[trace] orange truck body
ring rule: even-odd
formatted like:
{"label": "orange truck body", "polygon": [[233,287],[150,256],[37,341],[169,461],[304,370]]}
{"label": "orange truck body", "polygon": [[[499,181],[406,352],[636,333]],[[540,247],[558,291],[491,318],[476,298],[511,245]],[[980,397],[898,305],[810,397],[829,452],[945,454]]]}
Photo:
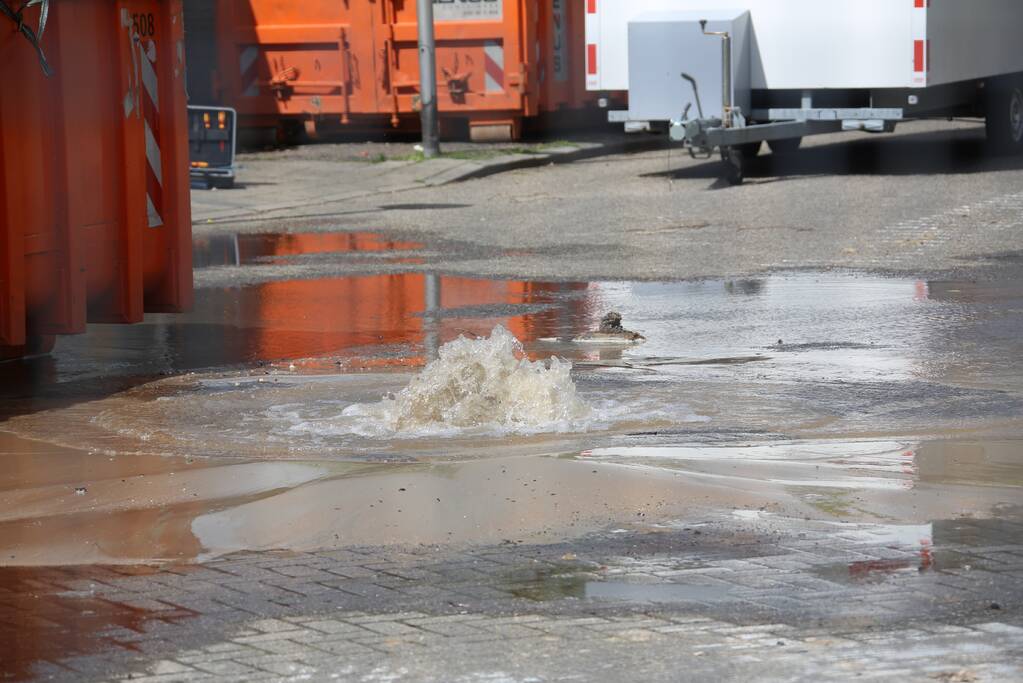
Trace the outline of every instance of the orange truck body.
{"label": "orange truck body", "polygon": [[[220,103],[237,108],[242,127],[280,127],[284,122],[302,123],[310,134],[325,128],[381,125],[417,127],[420,91],[415,0],[309,0],[300,4],[275,0],[219,0],[213,20],[218,48],[211,94]],[[564,110],[579,110],[597,100],[584,89],[583,0],[434,0],[438,101],[442,124],[467,120],[473,139],[517,138],[523,118]]]}
{"label": "orange truck body", "polygon": [[[0,360],[50,349],[55,335],[84,332],[87,322],[128,323],[141,321],[144,312],[180,312],[192,304],[191,231],[185,103],[183,25],[180,0],[72,0],[54,4],[40,44],[54,72],[49,78],[43,73],[34,47],[14,30],[5,30],[0,40],[0,68],[6,91],[0,102]],[[26,9],[24,22],[36,25],[38,7]]]}

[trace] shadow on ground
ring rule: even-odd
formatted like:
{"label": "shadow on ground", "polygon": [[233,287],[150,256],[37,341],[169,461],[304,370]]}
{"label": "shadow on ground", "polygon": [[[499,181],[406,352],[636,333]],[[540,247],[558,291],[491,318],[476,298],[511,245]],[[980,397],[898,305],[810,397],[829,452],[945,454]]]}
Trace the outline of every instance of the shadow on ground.
{"label": "shadow on ground", "polygon": [[[971,130],[951,136],[947,133],[920,133],[901,136],[846,140],[805,148],[791,154],[775,155],[766,151],[766,145],[760,156],[746,163],[745,175],[748,182],[771,182],[801,176],[965,174],[1023,169],[1023,157],[1003,156],[994,153],[987,144],[983,132]],[[693,166],[648,174],[644,177],[665,177],[675,179],[717,179],[720,174],[720,162],[716,156],[707,162]]]}

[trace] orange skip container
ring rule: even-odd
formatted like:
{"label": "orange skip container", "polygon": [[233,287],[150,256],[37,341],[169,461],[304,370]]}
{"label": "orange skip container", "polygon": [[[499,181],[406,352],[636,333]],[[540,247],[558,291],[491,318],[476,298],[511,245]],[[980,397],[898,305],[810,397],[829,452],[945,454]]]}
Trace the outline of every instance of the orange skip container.
{"label": "orange skip container", "polygon": [[[194,64],[197,71],[215,69],[209,96],[238,110],[241,125],[249,127],[278,127],[291,124],[304,125],[307,132],[356,125],[418,126],[419,90],[416,8],[414,0],[309,0],[298,4],[273,0],[219,0],[212,26],[201,28],[218,41],[216,64]],[[584,91],[583,0],[434,0],[438,98],[442,123],[467,120],[472,139],[516,139],[523,118],[565,109],[578,110],[596,101]],[[209,20],[208,16],[196,11],[196,21]]]}
{"label": "orange skip container", "polygon": [[[51,348],[54,335],[84,332],[86,322],[137,323],[146,311],[179,312],[192,306],[191,233],[185,104],[183,22],[180,0],[68,0],[52,6],[41,44],[54,75],[45,76],[33,45],[13,30],[0,34],[0,74],[7,86],[0,102],[0,358],[10,358]],[[32,26],[38,21],[37,8],[31,8],[22,19]]]}

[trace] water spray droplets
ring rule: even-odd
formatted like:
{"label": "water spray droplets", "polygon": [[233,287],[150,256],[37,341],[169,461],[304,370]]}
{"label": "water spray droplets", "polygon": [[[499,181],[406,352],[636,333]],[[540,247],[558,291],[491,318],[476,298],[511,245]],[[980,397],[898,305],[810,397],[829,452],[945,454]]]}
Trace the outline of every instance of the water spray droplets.
{"label": "water spray droplets", "polygon": [[572,431],[592,416],[593,409],[577,395],[576,387],[570,376],[571,363],[553,357],[546,361],[528,361],[519,341],[503,327],[497,326],[489,338],[472,339],[461,337],[442,346],[437,359],[431,362],[402,391],[375,404],[355,404],[343,410],[343,416],[373,420],[383,431],[395,434],[473,430],[481,429],[525,433],[552,431]]}

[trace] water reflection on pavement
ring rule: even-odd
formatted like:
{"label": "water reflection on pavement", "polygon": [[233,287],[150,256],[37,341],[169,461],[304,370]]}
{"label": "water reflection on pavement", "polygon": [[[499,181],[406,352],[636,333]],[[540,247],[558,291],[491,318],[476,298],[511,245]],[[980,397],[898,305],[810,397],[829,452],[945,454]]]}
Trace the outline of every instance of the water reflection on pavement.
{"label": "water reflection on pavement", "polygon": [[[750,535],[818,533],[847,545],[850,559],[814,565],[812,581],[871,585],[964,568],[963,548],[989,538],[995,525],[1005,544],[1019,545],[1016,509],[1023,484],[1023,337],[1017,333],[1023,293],[1020,283],[930,282],[827,273],[804,273],[702,282],[544,282],[478,279],[423,272],[424,244],[362,233],[343,235],[238,235],[197,244],[197,267],[278,273],[267,281],[201,289],[194,312],[178,316],[152,315],[138,326],[92,326],[86,335],[61,339],[54,355],[4,364],[0,432],[0,561],[5,599],[26,600],[31,586],[79,586],[90,569],[41,569],[45,566],[203,562],[242,551],[322,552],[358,546],[489,546],[505,542],[551,544],[597,532],[647,538],[694,529],[694,520],[739,510],[727,523],[751,526]],[[603,417],[582,427],[547,433],[505,433],[485,423],[444,433],[392,434],[354,430],[340,419],[345,409],[401,390],[448,340],[489,334],[498,324],[519,337],[527,359],[567,358],[579,396]],[[512,574],[502,585],[515,600],[647,604],[731,605],[744,594],[718,582],[678,585],[663,581],[679,568],[640,569],[621,558],[610,564]],[[92,618],[132,631],[195,616],[159,601],[114,609],[85,595],[43,594],[41,606],[64,614],[78,610],[74,628],[87,631]],[[647,338],[642,344],[597,344],[578,341],[611,309]],[[15,673],[55,654],[42,642],[5,627],[4,640],[18,642]],[[342,275],[319,272],[324,263],[394,270]],[[57,648],[84,653],[102,645],[89,638]],[[892,550],[855,558],[862,543]]]}
{"label": "water reflection on pavement", "polygon": [[[7,564],[194,559],[242,549],[339,547],[351,542],[488,542],[508,533],[556,536],[600,527],[637,505],[657,501],[662,515],[681,514],[693,500],[716,500],[720,490],[815,515],[911,518],[913,522],[968,509],[981,515],[1014,494],[1020,482],[1017,429],[1023,401],[1015,390],[1021,341],[1001,329],[1022,295],[1015,288],[808,273],[745,280],[687,283],[536,283],[401,273],[284,281],[202,291],[192,314],[152,317],[138,326],[94,326],[87,335],[63,340],[55,355],[5,367],[30,379],[4,386],[7,437],[6,458],[18,473],[0,496]],[[533,360],[555,355],[572,360],[579,395],[610,417],[583,432],[520,436],[489,433],[486,427],[441,437],[395,438],[347,433],[335,424],[344,407],[396,391],[447,341],[459,335],[485,335],[498,323],[516,334]],[[368,235],[297,236],[236,238],[237,259],[268,263],[295,255],[412,250],[422,246]],[[570,531],[564,507],[517,501],[506,489],[486,486],[507,463],[548,476],[546,498],[578,501]],[[573,341],[613,308],[648,338],[640,345],[595,345]],[[154,510],[174,510],[174,533],[141,533],[131,545],[114,541],[121,527],[145,530]],[[608,489],[586,489],[589,464],[636,488],[628,495],[608,499]],[[429,524],[407,519],[410,508],[421,514],[440,491],[447,508],[431,512]],[[394,478],[432,494],[397,496]],[[369,491],[363,509],[333,504]],[[32,542],[27,527],[45,526],[49,543]],[[145,462],[158,463],[157,472],[135,473]],[[118,463],[114,472],[98,465],[105,460]]]}

